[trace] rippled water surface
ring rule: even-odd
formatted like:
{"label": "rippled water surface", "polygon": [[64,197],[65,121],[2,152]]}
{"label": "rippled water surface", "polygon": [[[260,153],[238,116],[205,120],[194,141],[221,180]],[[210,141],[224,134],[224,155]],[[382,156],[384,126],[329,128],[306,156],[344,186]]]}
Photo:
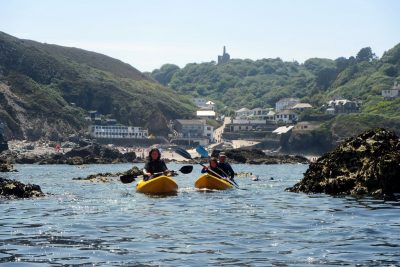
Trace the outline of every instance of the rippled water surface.
{"label": "rippled water surface", "polygon": [[[130,164],[119,165],[60,166],[17,165],[18,173],[4,174],[0,176],[40,185],[43,191],[51,194],[44,198],[29,200],[0,200],[0,266],[74,266],[83,265],[106,266],[210,266],[221,265],[244,266],[336,266],[341,265],[356,266],[400,266],[400,207],[398,203],[369,199],[357,199],[349,197],[337,198],[325,195],[310,195],[285,192],[284,189],[295,184],[306,170],[308,165],[234,165],[236,172],[251,172],[259,177],[260,181],[253,181],[248,175],[236,178],[242,189],[219,192],[200,192],[195,190],[193,185],[200,172],[200,166],[196,165],[192,173],[176,177],[180,189],[176,196],[162,197],[152,197],[134,192],[134,184],[123,184],[116,180],[109,183],[93,183],[71,179],[101,172],[113,172],[129,170]],[[179,169],[182,165],[168,164],[170,169]]]}

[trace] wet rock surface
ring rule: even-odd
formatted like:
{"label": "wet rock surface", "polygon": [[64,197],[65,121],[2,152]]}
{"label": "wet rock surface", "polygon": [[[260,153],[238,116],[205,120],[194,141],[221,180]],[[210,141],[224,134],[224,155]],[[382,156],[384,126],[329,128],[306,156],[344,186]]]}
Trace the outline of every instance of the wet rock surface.
{"label": "wet rock surface", "polygon": [[31,184],[25,184],[15,180],[6,179],[0,177],[0,197],[11,198],[24,198],[41,197],[45,196],[45,195],[42,191],[39,185]]}
{"label": "wet rock surface", "polygon": [[364,132],[357,136],[348,139],[334,150],[322,156],[316,162],[311,163],[302,180],[287,190],[293,192],[318,193],[325,193],[333,195],[353,195],[357,196],[364,195],[387,198],[395,198],[394,193],[400,193],[400,146],[399,137],[393,132],[380,128]]}
{"label": "wet rock surface", "polygon": [[[308,159],[302,156],[294,155],[269,155],[265,154],[262,150],[258,149],[233,149],[224,151],[229,160],[230,163],[234,163],[257,164],[294,164],[299,163],[306,164],[310,163]],[[219,151],[215,150],[212,155],[213,156],[218,157]]]}
{"label": "wet rock surface", "polygon": [[128,170],[129,171],[114,173],[101,173],[93,174],[83,178],[81,177],[74,178],[71,180],[88,181],[86,182],[101,183],[105,183],[114,181],[118,181],[119,183],[119,177],[125,175],[131,175],[136,176],[143,175],[143,172],[137,167],[135,166]]}
{"label": "wet rock surface", "polygon": [[31,164],[35,163],[40,164],[67,164],[71,165],[94,164],[99,164],[122,163],[132,162],[136,158],[136,154],[133,152],[123,154],[116,149],[95,143],[91,144],[87,144],[86,146],[74,148],[69,151],[65,153],[43,154],[26,154],[22,155],[20,154],[12,155],[11,158],[14,158],[16,163],[25,164]]}
{"label": "wet rock surface", "polygon": [[3,151],[0,155],[0,172],[10,172],[15,171],[14,167],[14,163],[13,159],[8,156],[8,153],[4,152]]}

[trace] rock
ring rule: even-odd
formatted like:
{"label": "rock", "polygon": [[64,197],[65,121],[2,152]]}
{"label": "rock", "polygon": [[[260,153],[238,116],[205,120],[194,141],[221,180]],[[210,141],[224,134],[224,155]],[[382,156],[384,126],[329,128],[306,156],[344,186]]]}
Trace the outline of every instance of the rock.
{"label": "rock", "polygon": [[83,144],[87,144],[86,146],[74,148],[64,154],[62,153],[55,153],[49,154],[49,153],[38,155],[31,153],[26,154],[16,153],[13,157],[17,163],[24,164],[30,164],[37,163],[42,165],[45,164],[68,164],[72,165],[93,164],[99,164],[120,163],[133,162],[137,155],[133,152],[122,154],[116,149],[111,148],[96,143],[92,143],[88,144],[85,142],[80,142]]}
{"label": "rock", "polygon": [[112,178],[115,177],[119,177],[123,175],[129,175],[136,176],[143,175],[143,173],[140,169],[135,166],[129,170],[121,173],[122,172],[116,173],[103,173],[93,174],[88,176],[84,178],[78,177],[79,178],[74,178],[71,180],[77,180],[93,182],[103,182],[103,183],[112,181]]}
{"label": "rock", "polygon": [[367,131],[355,137],[349,138],[334,150],[322,156],[316,162],[311,163],[302,180],[286,191],[294,192],[317,193],[325,193],[335,195],[366,195],[389,198],[395,193],[400,193],[400,144],[399,139],[394,132],[379,128],[373,130]]}
{"label": "rock", "polygon": [[[306,164],[310,163],[308,159],[304,157],[296,155],[266,155],[262,150],[258,149],[233,149],[229,150],[226,150],[225,153],[231,163],[235,163],[257,164],[255,165],[264,164],[294,164],[299,163]],[[218,153],[213,153],[214,156],[218,156]]]}
{"label": "rock", "polygon": [[6,154],[8,153],[2,153],[0,156],[0,172],[10,172],[15,171],[14,168],[13,159],[9,157],[10,156]]}
{"label": "rock", "polygon": [[18,181],[2,178],[0,178],[0,196],[6,197],[9,198],[21,198],[42,197],[46,195],[41,191],[41,189],[39,185],[31,184],[24,184]]}

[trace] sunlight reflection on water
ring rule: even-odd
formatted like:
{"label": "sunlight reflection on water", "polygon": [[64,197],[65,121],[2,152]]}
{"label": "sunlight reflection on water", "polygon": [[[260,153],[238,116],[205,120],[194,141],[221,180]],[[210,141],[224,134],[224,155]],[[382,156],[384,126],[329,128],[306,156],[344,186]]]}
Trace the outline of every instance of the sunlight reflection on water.
{"label": "sunlight reflection on water", "polygon": [[[0,223],[0,263],[18,262],[27,266],[60,265],[136,265],[187,266],[222,265],[249,266],[288,265],[294,266],[315,265],[344,265],[395,266],[400,263],[400,233],[399,204],[370,199],[355,199],[351,197],[337,197],[289,193],[283,190],[302,178],[307,165],[235,165],[235,171],[245,173],[251,172],[259,177],[259,181],[252,181],[251,177],[246,175],[236,178],[241,189],[218,192],[200,192],[194,189],[193,185],[200,172],[201,167],[196,165],[192,173],[176,177],[179,187],[178,195],[166,197],[152,197],[134,192],[134,184],[123,184],[116,180],[109,183],[90,183],[71,179],[95,173],[124,171],[130,168],[129,164],[112,165],[90,165],[83,168],[63,166],[16,165],[19,172],[6,174],[8,178],[41,185],[43,191],[50,194],[44,198],[31,200],[0,200],[0,209],[2,216]],[[170,163],[170,169],[179,169],[181,165]]]}

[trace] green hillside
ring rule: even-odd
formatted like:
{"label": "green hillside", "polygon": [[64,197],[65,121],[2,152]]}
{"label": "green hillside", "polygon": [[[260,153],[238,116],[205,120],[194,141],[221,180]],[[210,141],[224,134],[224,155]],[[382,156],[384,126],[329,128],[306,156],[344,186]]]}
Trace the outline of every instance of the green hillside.
{"label": "green hillside", "polygon": [[84,132],[86,128],[84,118],[88,110],[98,110],[100,113],[116,119],[121,123],[131,125],[148,127],[152,134],[165,134],[169,131],[166,125],[169,119],[191,117],[194,112],[194,107],[188,98],[181,97],[171,90],[151,80],[129,65],[118,60],[99,54],[75,48],[70,48],[18,39],[4,33],[0,32],[0,119],[7,123],[6,134],[11,138],[25,138],[36,139],[44,136],[55,138],[71,133]]}
{"label": "green hillside", "polygon": [[234,59],[225,64],[218,65],[214,62],[198,64],[189,64],[181,69],[175,65],[167,64],[152,72],[149,76],[179,93],[199,97],[204,97],[217,103],[218,109],[228,115],[232,115],[234,110],[244,107],[250,108],[261,107],[274,107],[278,100],[285,97],[295,97],[311,104],[315,107],[308,118],[317,117],[324,112],[324,105],[333,98],[341,97],[362,102],[360,113],[354,114],[343,114],[325,122],[318,131],[330,135],[333,139],[340,140],[355,132],[374,127],[386,126],[400,133],[400,126],[398,122],[400,118],[400,111],[399,100],[384,100],[381,96],[382,89],[390,89],[395,81],[400,82],[400,44],[384,53],[381,59],[377,58],[369,47],[363,48],[354,56],[349,58],[340,57],[334,60],[317,58],[308,59],[302,64],[295,62],[285,62],[278,58],[274,59],[248,60]]}

